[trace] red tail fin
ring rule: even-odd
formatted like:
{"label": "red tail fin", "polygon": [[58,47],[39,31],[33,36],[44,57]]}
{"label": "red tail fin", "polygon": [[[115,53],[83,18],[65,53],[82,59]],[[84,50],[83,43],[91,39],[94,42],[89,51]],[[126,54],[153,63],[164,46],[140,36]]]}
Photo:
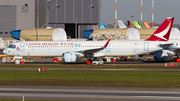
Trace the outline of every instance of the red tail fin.
{"label": "red tail fin", "polygon": [[111,39],[110,37],[109,39],[105,45],[104,46],[105,49],[109,43]]}
{"label": "red tail fin", "polygon": [[153,34],[154,35],[150,35],[152,36],[145,41],[165,41],[169,40],[169,38],[170,34],[174,19],[174,17],[167,17],[165,20],[160,26]]}

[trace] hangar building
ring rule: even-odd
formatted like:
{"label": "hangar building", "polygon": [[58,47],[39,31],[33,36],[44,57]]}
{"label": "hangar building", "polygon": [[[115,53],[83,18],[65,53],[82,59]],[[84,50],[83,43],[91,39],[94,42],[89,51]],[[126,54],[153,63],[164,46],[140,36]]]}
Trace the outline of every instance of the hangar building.
{"label": "hangar building", "polygon": [[43,28],[47,27],[58,28],[62,28],[66,30],[67,36],[69,36],[72,38],[84,38],[83,34],[84,30],[95,29],[99,29],[100,15],[100,0],[0,0],[0,37],[11,37],[11,33],[10,33],[12,30],[23,29]]}

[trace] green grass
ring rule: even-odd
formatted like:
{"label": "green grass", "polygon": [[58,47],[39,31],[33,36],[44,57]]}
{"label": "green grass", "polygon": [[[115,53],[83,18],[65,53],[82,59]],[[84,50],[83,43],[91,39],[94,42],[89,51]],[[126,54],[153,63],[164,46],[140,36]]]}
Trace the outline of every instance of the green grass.
{"label": "green grass", "polygon": [[124,65],[123,64],[121,65],[122,64],[114,65],[113,64],[107,65],[100,65],[96,66],[83,64],[68,64],[64,65],[56,64],[52,64],[48,65],[50,64],[39,65],[25,64],[21,65],[7,64],[2,64],[1,66],[0,64],[0,68],[100,68],[98,69],[103,68],[101,69],[106,68],[108,68],[113,69],[111,68],[118,69],[180,69],[180,65],[179,65],[175,67],[165,67],[165,65],[164,64],[154,65],[156,64],[148,65],[135,65],[137,64],[131,65],[126,65],[128,64]]}
{"label": "green grass", "polygon": [[47,70],[49,71],[39,73],[38,71],[32,70],[0,70],[0,85],[38,85],[59,86],[94,86],[115,87],[176,87],[180,88],[180,74],[179,72],[155,71],[72,71],[52,70]]}

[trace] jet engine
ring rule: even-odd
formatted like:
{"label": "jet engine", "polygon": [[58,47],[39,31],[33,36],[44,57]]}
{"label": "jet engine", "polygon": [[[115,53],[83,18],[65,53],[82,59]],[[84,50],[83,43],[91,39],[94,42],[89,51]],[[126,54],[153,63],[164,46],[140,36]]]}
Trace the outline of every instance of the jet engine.
{"label": "jet engine", "polygon": [[80,60],[84,57],[82,56],[81,56],[78,54],[74,52],[69,52],[71,53],[64,53],[63,56],[63,61],[66,62],[80,62]]}
{"label": "jet engine", "polygon": [[175,55],[175,53],[171,51],[167,50],[162,50],[154,52],[154,59],[160,61],[168,61],[172,60],[172,59]]}

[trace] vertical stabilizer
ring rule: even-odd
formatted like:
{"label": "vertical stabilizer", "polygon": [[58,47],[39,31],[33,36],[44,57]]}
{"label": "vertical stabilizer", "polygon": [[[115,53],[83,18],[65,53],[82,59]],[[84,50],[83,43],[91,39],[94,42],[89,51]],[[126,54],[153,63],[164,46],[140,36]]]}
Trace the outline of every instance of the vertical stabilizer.
{"label": "vertical stabilizer", "polygon": [[146,28],[142,22],[140,21],[138,21],[138,23],[142,28]]}
{"label": "vertical stabilizer", "polygon": [[106,29],[106,28],[102,23],[101,21],[100,23],[100,29]]}
{"label": "vertical stabilizer", "polygon": [[142,28],[138,23],[137,21],[133,21],[133,25],[137,28]]}
{"label": "vertical stabilizer", "polygon": [[169,40],[169,38],[170,34],[174,19],[174,17],[167,17],[165,20],[160,26],[153,34],[154,35],[150,35],[152,36],[145,41],[165,41]]}
{"label": "vertical stabilizer", "polygon": [[127,26],[121,21],[123,20],[118,20],[118,27],[121,28],[127,28]]}
{"label": "vertical stabilizer", "polygon": [[143,23],[146,28],[151,28],[151,27],[147,22],[143,22]]}
{"label": "vertical stabilizer", "polygon": [[128,23],[128,27],[131,28],[136,28],[129,19],[127,22]]}

